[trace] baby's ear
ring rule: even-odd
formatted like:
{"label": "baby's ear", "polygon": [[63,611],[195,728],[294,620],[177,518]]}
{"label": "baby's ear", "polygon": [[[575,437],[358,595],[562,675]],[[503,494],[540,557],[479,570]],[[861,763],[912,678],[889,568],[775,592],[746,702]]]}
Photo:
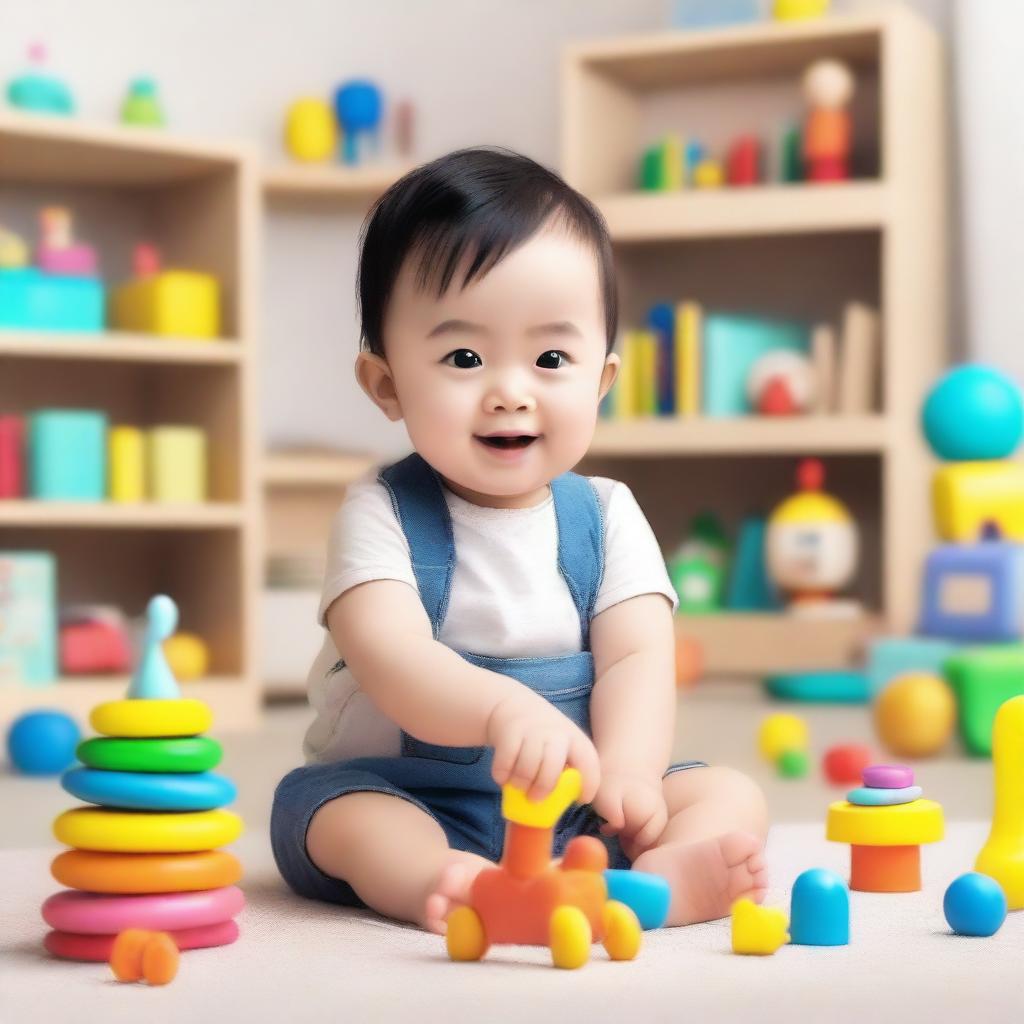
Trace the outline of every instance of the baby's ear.
{"label": "baby's ear", "polygon": [[606,358],[605,364],[602,373],[599,391],[599,401],[604,399],[614,383],[617,377],[620,367],[621,361],[619,356],[614,353],[609,353]]}
{"label": "baby's ear", "polygon": [[392,422],[402,420],[403,416],[392,373],[386,361],[380,356],[365,351],[358,354],[354,368],[357,381],[367,395]]}

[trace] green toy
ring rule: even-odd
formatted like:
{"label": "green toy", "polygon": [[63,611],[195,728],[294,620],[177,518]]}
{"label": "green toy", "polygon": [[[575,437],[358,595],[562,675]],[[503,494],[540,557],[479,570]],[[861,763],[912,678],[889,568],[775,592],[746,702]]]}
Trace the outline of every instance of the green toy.
{"label": "green toy", "polygon": [[959,720],[962,739],[969,753],[979,756],[992,756],[992,731],[996,712],[1005,701],[1024,694],[1024,643],[994,646],[963,648],[944,663],[944,671],[953,688],[959,707]]}
{"label": "green toy", "polygon": [[130,738],[95,737],[79,744],[76,756],[82,763],[92,768],[113,771],[166,773],[204,772],[216,766],[222,758],[222,748],[218,742],[207,737],[188,737],[140,739]]}
{"label": "green toy", "polygon": [[122,124],[147,127],[163,127],[166,123],[155,80],[148,78],[139,78],[131,82],[121,108],[120,116]]}
{"label": "green toy", "polygon": [[779,757],[776,764],[780,776],[789,779],[797,779],[805,777],[808,773],[810,761],[806,750],[798,749],[787,749]]}
{"label": "green toy", "polygon": [[719,520],[712,513],[702,512],[693,519],[688,536],[669,561],[669,572],[679,600],[679,612],[687,614],[703,614],[719,611],[723,605],[729,549],[729,543]]}

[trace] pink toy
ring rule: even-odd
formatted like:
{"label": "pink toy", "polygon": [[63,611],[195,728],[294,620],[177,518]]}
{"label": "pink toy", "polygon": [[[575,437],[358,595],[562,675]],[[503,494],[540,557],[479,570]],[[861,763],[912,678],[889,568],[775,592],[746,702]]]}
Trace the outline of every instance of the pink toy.
{"label": "pink toy", "polygon": [[887,789],[900,789],[912,786],[914,782],[914,774],[912,768],[902,765],[873,764],[866,767],[862,774],[863,785],[870,788]]}
{"label": "pink toy", "polygon": [[244,895],[238,887],[230,886],[217,889],[167,894],[114,896],[78,891],[64,891],[49,897],[42,906],[42,918],[53,928],[63,931],[90,934],[114,934],[126,928],[165,930],[191,929],[224,922],[238,914],[245,905]]}
{"label": "pink toy", "polygon": [[41,240],[37,252],[37,264],[42,271],[56,275],[92,277],[96,275],[97,265],[95,249],[89,244],[73,241],[72,216],[65,207],[46,207],[40,213]]}
{"label": "pink toy", "polygon": [[[44,946],[52,955],[66,959],[100,962],[108,962],[117,934],[87,934],[51,931],[44,938]],[[235,921],[229,920],[218,923],[192,928],[169,931],[179,950],[206,948],[231,944],[238,938],[239,930]]]}

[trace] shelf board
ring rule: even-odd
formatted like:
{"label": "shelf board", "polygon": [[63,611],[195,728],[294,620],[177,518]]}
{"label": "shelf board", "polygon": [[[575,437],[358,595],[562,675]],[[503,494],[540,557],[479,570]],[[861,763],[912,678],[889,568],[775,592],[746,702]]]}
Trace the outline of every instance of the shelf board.
{"label": "shelf board", "polygon": [[203,504],[85,502],[46,501],[26,499],[0,499],[0,527],[63,528],[99,528],[201,530],[238,527],[244,522],[245,512],[243,505],[225,502],[211,502]]}
{"label": "shelf board", "polygon": [[886,419],[881,415],[849,416],[834,415],[775,418],[753,416],[722,419],[701,417],[685,418],[668,417],[613,421],[599,420],[588,455],[597,456],[655,457],[674,454],[695,456],[710,455],[854,453],[884,452],[889,436]]}
{"label": "shelf board", "polygon": [[262,175],[263,192],[268,198],[307,197],[333,198],[341,200],[371,200],[384,191],[410,169],[412,165],[375,164],[353,167],[335,164],[302,164],[296,163],[267,168]]}
{"label": "shelf board", "polygon": [[170,364],[222,365],[238,363],[242,357],[241,344],[230,339],[205,340],[172,338],[143,334],[113,331],[90,333],[0,330],[0,357],[8,356],[34,358]]}
{"label": "shelf board", "polygon": [[272,451],[265,454],[263,460],[263,482],[266,487],[276,489],[343,488],[378,463],[379,459],[367,454],[317,451]]}
{"label": "shelf board", "polygon": [[596,203],[603,214],[614,242],[670,241],[680,239],[816,233],[881,229],[888,219],[888,188],[877,180],[821,184],[781,184],[665,192],[630,192],[596,198]]}

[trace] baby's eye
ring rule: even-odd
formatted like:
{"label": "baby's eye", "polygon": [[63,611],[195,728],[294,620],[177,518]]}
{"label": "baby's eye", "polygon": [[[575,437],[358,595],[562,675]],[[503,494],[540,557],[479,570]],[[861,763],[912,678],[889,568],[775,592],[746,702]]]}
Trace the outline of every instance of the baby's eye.
{"label": "baby's eye", "polygon": [[475,368],[482,365],[482,361],[478,355],[471,350],[465,349],[459,349],[448,354],[442,361],[442,362],[457,368]]}
{"label": "baby's eye", "polygon": [[567,354],[559,350],[549,350],[538,357],[536,365],[543,368],[557,369],[569,362]]}

